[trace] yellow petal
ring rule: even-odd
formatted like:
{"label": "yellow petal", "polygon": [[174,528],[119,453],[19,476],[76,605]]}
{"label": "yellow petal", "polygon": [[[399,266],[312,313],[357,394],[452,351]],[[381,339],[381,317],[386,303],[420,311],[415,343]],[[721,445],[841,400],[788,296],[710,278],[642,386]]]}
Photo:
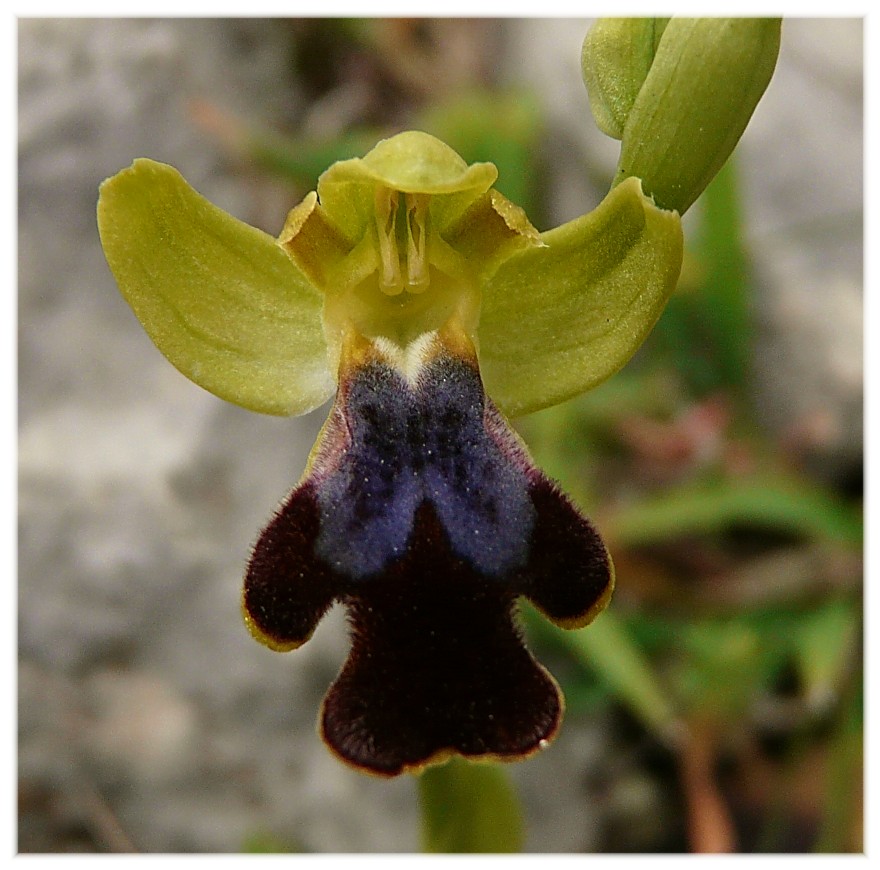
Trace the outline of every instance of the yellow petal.
{"label": "yellow petal", "polygon": [[529,248],[505,261],[485,287],[479,328],[480,364],[487,392],[506,413],[513,415],[539,410],[580,394],[615,373],[630,359],[656,322],[676,284],[682,260],[682,231],[677,213],[659,210],[642,194],[639,179],[632,178],[615,187],[593,212],[540,235],[546,247]]}

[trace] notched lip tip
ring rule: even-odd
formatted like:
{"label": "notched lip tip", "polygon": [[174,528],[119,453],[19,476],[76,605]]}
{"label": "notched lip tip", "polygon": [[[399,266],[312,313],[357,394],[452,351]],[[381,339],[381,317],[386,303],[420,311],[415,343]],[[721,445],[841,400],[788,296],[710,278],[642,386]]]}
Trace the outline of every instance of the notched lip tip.
{"label": "notched lip tip", "polygon": [[565,710],[565,699],[556,681],[543,666],[538,665],[551,680],[556,690],[558,702],[558,709],[551,727],[527,749],[508,753],[498,752],[488,752],[468,754],[452,747],[445,747],[436,750],[423,759],[414,761],[404,761],[393,767],[379,767],[359,762],[346,755],[330,740],[325,731],[324,714],[324,701],[321,706],[317,720],[316,730],[322,742],[333,756],[354,771],[380,779],[389,780],[405,774],[420,775],[429,768],[443,765],[455,758],[465,759],[476,764],[487,763],[511,764],[527,760],[550,747],[560,732]]}
{"label": "notched lip tip", "polygon": [[393,768],[380,768],[358,762],[344,755],[326,738],[319,724],[318,731],[323,742],[333,756],[354,771],[380,779],[389,780],[404,775],[421,776],[429,768],[442,766],[455,758],[462,759],[475,764],[511,764],[527,760],[548,748],[555,739],[560,729],[561,721],[558,720],[552,732],[539,740],[534,746],[525,751],[507,754],[489,752],[477,754],[467,754],[454,749],[447,748],[439,750],[422,761],[405,762]]}

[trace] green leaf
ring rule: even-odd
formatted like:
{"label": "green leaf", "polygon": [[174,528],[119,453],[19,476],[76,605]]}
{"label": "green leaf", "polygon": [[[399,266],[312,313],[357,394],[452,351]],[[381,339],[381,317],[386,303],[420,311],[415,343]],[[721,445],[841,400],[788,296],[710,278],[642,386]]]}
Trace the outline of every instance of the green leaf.
{"label": "green leaf", "polygon": [[753,343],[747,262],[742,235],[739,189],[735,158],[725,164],[709,185],[701,201],[701,221],[698,238],[701,258],[706,266],[702,291],[705,320],[710,340],[716,351],[716,363],[721,383],[743,395],[748,384],[749,364]]}
{"label": "green leaf", "polygon": [[735,617],[688,622],[681,625],[673,647],[675,657],[669,668],[669,678],[676,696],[687,711],[689,717],[702,718],[706,716],[724,720],[739,719],[759,688],[767,682],[770,675],[781,668],[788,649],[775,633],[760,633],[754,619]]}
{"label": "green leaf", "polygon": [[793,643],[800,673],[809,699],[821,703],[835,697],[840,688],[841,676],[853,658],[859,627],[859,613],[855,602],[847,599],[830,600],[815,610],[804,614],[793,636]]}
{"label": "green leaf", "polygon": [[188,378],[221,398],[257,412],[281,415],[304,414],[327,401],[335,386],[329,369],[321,319],[323,300],[272,237],[233,218],[193,190],[173,167],[141,158],[102,185],[98,207],[98,226],[105,255],[121,292],[160,351]]}
{"label": "green leaf", "polygon": [[660,495],[646,498],[621,510],[607,520],[606,529],[609,538],[626,546],[645,545],[678,536],[718,532],[735,525],[745,525],[856,545],[862,539],[861,517],[849,505],[823,490],[799,480],[769,474],[752,478],[703,480],[665,491]]}
{"label": "green leaf", "polygon": [[540,235],[545,246],[526,249],[505,261],[485,286],[479,330],[481,369],[488,392],[505,412],[512,415],[531,412],[561,402],[593,387],[620,369],[633,355],[656,322],[676,284],[682,260],[682,235],[679,216],[656,208],[642,193],[638,180],[633,179],[615,188],[593,212]]}
{"label": "green leaf", "polygon": [[442,766],[429,767],[419,777],[419,791],[422,813],[422,837],[423,851],[431,853],[509,853],[521,851],[524,839],[522,810],[506,771],[497,764],[471,761],[455,757]]}
{"label": "green leaf", "polygon": [[747,256],[743,243],[735,156],[728,161],[709,185],[702,196],[697,226],[696,272],[700,282],[688,291],[674,294],[655,333],[656,339],[682,374],[691,392],[697,396],[723,389],[742,399],[747,396],[753,338]]}
{"label": "green leaf", "polygon": [[612,610],[607,610],[587,627],[576,631],[558,632],[557,640],[579,661],[589,667],[650,728],[658,733],[668,735],[675,733],[678,725],[678,718],[667,691],[657,678],[648,659],[632,637],[627,627]]}

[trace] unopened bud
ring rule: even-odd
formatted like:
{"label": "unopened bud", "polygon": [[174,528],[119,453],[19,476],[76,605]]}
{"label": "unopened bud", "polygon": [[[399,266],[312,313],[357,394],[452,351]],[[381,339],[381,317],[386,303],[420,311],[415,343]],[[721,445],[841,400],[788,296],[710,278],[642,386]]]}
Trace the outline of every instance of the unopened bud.
{"label": "unopened bud", "polygon": [[[622,121],[621,153],[613,185],[633,175],[641,179],[645,193],[653,197],[656,205],[684,213],[702,192],[728,158],[747,125],[772,76],[779,52],[781,20],[768,18],[672,18],[664,28],[648,70],[633,98],[653,38],[650,24],[603,24],[594,46],[602,51],[584,64],[592,80],[603,83],[590,103],[596,113],[595,102],[602,106],[596,119],[602,129],[618,130]],[[584,53],[591,53],[593,42],[588,35]],[[615,54],[613,37],[622,60],[610,61]]]}
{"label": "unopened bud", "polygon": [[662,33],[669,19],[645,18],[604,18],[598,20],[588,33],[583,45],[581,58],[583,78],[587,88],[591,109],[600,131],[613,138],[621,140],[626,120],[651,67]]}

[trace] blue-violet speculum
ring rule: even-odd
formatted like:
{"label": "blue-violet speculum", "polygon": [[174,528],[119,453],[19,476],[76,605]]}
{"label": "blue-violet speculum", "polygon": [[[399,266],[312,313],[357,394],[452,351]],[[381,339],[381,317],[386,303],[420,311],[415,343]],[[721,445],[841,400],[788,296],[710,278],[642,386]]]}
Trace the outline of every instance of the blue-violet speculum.
{"label": "blue-violet speculum", "polygon": [[570,628],[585,624],[606,604],[613,584],[607,551],[592,526],[532,463],[524,447],[483,391],[476,356],[463,333],[452,325],[422,337],[404,361],[380,344],[355,337],[343,357],[336,401],[304,480],[291,494],[258,540],[246,577],[244,599],[247,623],[256,637],[276,649],[291,649],[306,641],[334,600],[347,606],[353,645],[348,660],[324,701],[319,729],[329,746],[346,761],[378,773],[395,774],[454,752],[467,756],[521,757],[538,750],[557,733],[562,713],[562,698],[554,680],[526,649],[514,621],[515,599],[524,595],[553,620]]}

